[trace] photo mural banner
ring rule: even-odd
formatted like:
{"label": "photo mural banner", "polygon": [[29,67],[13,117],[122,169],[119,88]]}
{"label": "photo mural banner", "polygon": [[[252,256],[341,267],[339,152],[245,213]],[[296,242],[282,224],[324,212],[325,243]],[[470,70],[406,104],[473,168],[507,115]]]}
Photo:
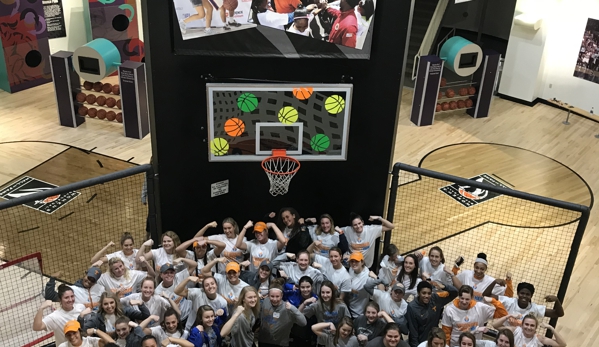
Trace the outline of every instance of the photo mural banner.
{"label": "photo mural banner", "polygon": [[581,78],[595,83],[599,83],[599,20],[595,19],[589,18],[583,36],[574,73],[574,77]]}
{"label": "photo mural banner", "polygon": [[299,58],[311,57],[318,58],[341,58],[368,59],[370,55],[370,45],[375,14],[376,0],[342,0],[338,1],[316,0],[173,0],[178,30],[174,30],[175,36],[175,51],[180,54],[220,55],[235,56],[257,56]]}

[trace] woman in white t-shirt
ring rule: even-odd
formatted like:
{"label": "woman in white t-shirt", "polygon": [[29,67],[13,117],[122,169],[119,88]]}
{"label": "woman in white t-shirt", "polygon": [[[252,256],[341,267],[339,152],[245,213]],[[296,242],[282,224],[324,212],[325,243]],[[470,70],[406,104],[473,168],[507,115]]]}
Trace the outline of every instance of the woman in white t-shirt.
{"label": "woman in white t-shirt", "polygon": [[[486,274],[486,272],[488,265],[487,257],[485,253],[479,253],[474,264],[474,270],[465,270],[457,275],[457,279],[464,285],[471,286],[474,290],[474,300],[481,302],[485,296],[492,296],[490,295],[499,296],[505,294],[506,286],[506,281],[502,279],[496,279]],[[457,266],[453,269],[457,271]]]}
{"label": "woman in white t-shirt", "polygon": [[65,335],[63,330],[66,323],[72,320],[76,320],[85,316],[91,312],[91,308],[85,308],[85,306],[81,304],[75,304],[75,295],[73,289],[63,283],[58,288],[58,295],[60,302],[60,308],[45,317],[43,315],[45,309],[52,307],[52,301],[48,300],[44,301],[38,310],[34,318],[33,327],[33,331],[50,331],[54,333],[56,345],[59,345],[66,341]]}
{"label": "woman in white t-shirt", "polygon": [[382,225],[364,225],[364,221],[360,215],[353,213],[351,215],[351,226],[336,229],[337,231],[344,234],[349,244],[351,252],[361,252],[364,256],[366,267],[371,267],[374,261],[375,254],[374,253],[376,239],[382,236],[383,232],[389,231],[393,229],[394,225],[380,216],[370,216],[368,221],[380,221]]}
{"label": "woman in white t-shirt", "polygon": [[[314,261],[312,264],[313,267],[319,269],[327,278],[329,280],[334,283],[341,299],[344,300],[346,295],[348,295],[351,291],[351,279],[348,272],[342,263],[342,252],[340,248],[336,247],[332,247],[329,251],[328,258],[314,253]],[[310,254],[314,243],[307,249]]]}
{"label": "woman in white t-shirt", "polygon": [[461,287],[462,283],[456,283],[453,272],[445,266],[445,260],[443,252],[441,248],[437,246],[435,246],[430,249],[427,256],[422,257],[419,261],[419,266],[422,280],[428,280],[444,284],[445,285],[451,285],[457,288]]}
{"label": "woman in white t-shirt", "polygon": [[404,258],[399,255],[399,250],[394,244],[390,244],[385,247],[383,252],[378,275],[378,278],[385,283],[390,284],[394,282],[397,277],[402,261],[403,263]]}
{"label": "woman in white t-shirt", "polygon": [[107,292],[117,293],[119,297],[124,297],[132,294],[138,291],[142,281],[148,276],[148,272],[135,270],[129,270],[124,264],[123,260],[115,257],[109,260],[108,265],[109,269],[109,273],[103,273],[98,281],[98,284],[102,285]]}
{"label": "woman in white t-shirt", "polygon": [[[223,234],[217,234],[208,236],[207,239],[211,241],[216,241],[223,242],[225,246],[222,256],[226,258],[230,261],[235,261],[239,263],[243,262],[243,251],[236,247],[237,237],[240,231],[237,223],[233,218],[227,217],[222,221]],[[209,227],[215,228],[218,224],[216,222],[212,222],[197,232],[194,238],[203,237],[204,234]],[[245,231],[253,225],[250,220],[243,228]],[[215,251],[216,256],[220,258],[221,253]],[[248,242],[245,238],[242,242]]]}
{"label": "woman in white t-shirt", "polygon": [[[130,306],[131,301],[141,300],[150,312],[150,314],[161,318],[157,321],[151,322],[150,327],[159,325],[163,320],[165,311],[171,306],[180,316],[180,311],[178,306],[170,297],[166,292],[161,295],[155,294],[155,280],[149,277],[143,280],[140,293],[135,293],[127,297],[121,298],[121,303],[126,307]],[[166,264],[162,266],[172,268],[172,265]]]}
{"label": "woman in white t-shirt", "polygon": [[168,339],[169,344],[179,345],[181,347],[193,347],[193,343],[187,341],[188,333],[181,325],[179,314],[172,308],[168,308],[165,312],[163,320],[160,326],[156,326],[149,328],[146,327],[152,322],[160,319],[157,315],[152,315],[138,325],[143,329],[145,334],[154,336],[159,343],[161,343]]}
{"label": "woman in white t-shirt", "polygon": [[310,266],[310,256],[308,252],[304,250],[297,253],[296,255],[287,252],[287,257],[291,259],[296,259],[297,262],[279,262],[278,259],[273,262],[273,267],[281,271],[280,275],[291,281],[299,288],[299,281],[301,277],[306,276],[312,278],[315,288],[318,290],[322,281],[324,280],[323,274],[318,270]]}
{"label": "woman in white t-shirt", "polygon": [[[266,260],[271,263],[277,256],[279,251],[280,251],[285,247],[286,241],[285,237],[278,227],[273,223],[258,222],[254,224],[250,221],[245,225],[249,227],[253,226],[253,230],[255,238],[256,239],[245,242],[246,227],[239,233],[236,244],[237,248],[248,252],[250,256],[250,270],[254,271],[258,269],[262,261]],[[276,233],[277,240],[268,239],[268,229],[272,229]]]}
{"label": "woman in white t-shirt", "polygon": [[[200,276],[200,273],[203,267],[208,263],[221,255],[226,247],[224,242],[217,240],[211,240],[200,236],[184,242],[176,248],[177,254],[181,251],[186,250],[189,246],[193,246],[193,252],[196,264],[195,275]],[[224,272],[224,265],[222,268]],[[174,263],[177,260],[173,260]]]}
{"label": "woman in white t-shirt", "polygon": [[484,327],[487,322],[492,319],[507,314],[500,302],[490,297],[490,304],[479,302],[473,299],[474,293],[473,288],[467,285],[463,285],[458,292],[458,297],[451,303],[446,306],[441,321],[442,327],[447,337],[447,341],[450,346],[455,346],[461,333],[467,331],[473,333],[476,338],[482,338],[482,332],[479,328]]}
{"label": "woman in white t-shirt", "polygon": [[409,299],[410,296],[416,296],[418,283],[422,281],[418,274],[419,269],[418,264],[418,258],[413,254],[409,254],[404,257],[404,260],[401,266],[397,277],[397,281],[403,284],[405,289],[406,299]]}
{"label": "woman in white t-shirt", "polygon": [[137,263],[141,262],[140,257],[143,255],[147,261],[154,260],[154,268],[156,272],[160,270],[161,266],[168,263],[172,264],[174,258],[186,258],[193,259],[194,257],[193,252],[184,249],[177,252],[177,248],[181,243],[179,236],[174,231],[166,231],[162,236],[162,247],[155,249],[150,249],[153,244],[153,240],[148,240],[144,242],[137,256]]}
{"label": "woman in white t-shirt", "polygon": [[67,340],[57,347],[103,347],[109,343],[116,343],[110,336],[105,335],[101,336],[103,338],[95,337],[90,337],[94,334],[94,329],[90,329],[90,336],[83,337],[82,334],[83,330],[81,328],[80,323],[76,320],[71,320],[66,323],[63,329],[66,339]]}
{"label": "woman in white t-shirt", "polygon": [[128,232],[124,232],[121,238],[120,242],[122,249],[119,251],[108,254],[106,254],[107,250],[116,244],[111,240],[108,244],[92,257],[91,264],[94,264],[100,260],[104,263],[108,263],[109,260],[115,257],[121,258],[128,269],[133,270],[138,268],[136,264],[136,258],[138,250],[134,248],[134,240],[132,234]]}
{"label": "woman in white t-shirt", "polygon": [[370,296],[364,288],[366,283],[370,277],[369,274],[370,270],[365,266],[363,253],[359,252],[355,252],[350,255],[349,262],[350,266],[349,273],[351,280],[351,292],[349,296],[348,306],[352,320],[362,315],[370,299]]}
{"label": "woman in white t-shirt", "polygon": [[[332,247],[338,247],[340,235],[335,229],[334,221],[331,216],[327,214],[324,214],[319,217],[319,225],[313,225],[307,226],[313,241],[320,241],[320,243],[316,244],[314,252],[322,256],[328,257],[329,251]],[[311,221],[312,223],[316,223],[316,218],[307,218],[306,221]]]}
{"label": "woman in white t-shirt", "polygon": [[[560,347],[564,347],[568,344],[555,329],[551,325],[544,323],[540,324],[542,328],[546,328],[552,332],[554,339],[546,337],[536,333],[539,323],[534,314],[527,314],[522,320],[522,326],[511,326],[503,327],[512,331],[513,331],[514,337],[514,347],[540,347],[545,346]],[[506,321],[511,318],[517,318],[517,315],[508,315],[493,321],[493,326],[497,328],[502,327],[505,322]]]}
{"label": "woman in white t-shirt", "polygon": [[[133,300],[129,301],[129,306],[125,307],[122,306],[119,298],[114,293],[104,292],[100,299],[100,306],[97,312],[85,318],[84,323],[84,330],[87,330],[91,328],[108,333],[115,338],[116,321],[122,317],[127,317],[131,320],[135,321],[144,320],[150,316],[150,312],[143,302],[140,300]],[[137,308],[132,307],[137,305]]]}
{"label": "woman in white t-shirt", "polygon": [[185,297],[191,301],[192,305],[185,328],[186,331],[190,331],[193,327],[199,307],[206,304],[210,305],[215,311],[217,317],[215,324],[220,327],[224,324],[227,319],[227,302],[224,297],[218,294],[218,283],[214,277],[206,277],[201,283],[202,288],[189,288],[188,286],[189,282],[195,283],[199,283],[199,277],[191,276],[182,281],[175,289],[175,294]]}
{"label": "woman in white t-shirt", "polygon": [[[480,340],[480,339],[476,341],[476,347],[515,347],[514,336],[513,332],[507,328],[503,327],[497,330],[497,335],[494,341],[488,340]],[[485,333],[489,330],[485,327],[484,331]],[[420,347],[422,346],[417,346]]]}

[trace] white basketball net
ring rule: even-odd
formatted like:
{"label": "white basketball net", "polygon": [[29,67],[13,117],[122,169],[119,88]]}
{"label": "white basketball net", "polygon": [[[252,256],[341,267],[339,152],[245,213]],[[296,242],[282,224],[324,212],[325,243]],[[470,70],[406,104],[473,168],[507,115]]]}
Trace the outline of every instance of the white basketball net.
{"label": "white basketball net", "polygon": [[291,180],[297,172],[300,166],[299,162],[294,158],[283,156],[274,156],[266,159],[261,163],[269,179],[271,185],[270,190],[271,195],[275,196],[279,195],[283,195],[287,193]]}

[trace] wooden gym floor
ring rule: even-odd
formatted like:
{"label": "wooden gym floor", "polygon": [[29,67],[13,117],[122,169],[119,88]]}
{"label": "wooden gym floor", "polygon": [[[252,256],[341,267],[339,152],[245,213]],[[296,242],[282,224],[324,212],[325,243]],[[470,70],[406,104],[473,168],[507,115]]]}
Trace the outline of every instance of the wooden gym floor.
{"label": "wooden gym floor", "polygon": [[[494,99],[489,118],[475,120],[464,114],[450,113],[437,116],[434,126],[418,128],[409,123],[409,115],[412,93],[406,89],[402,94],[400,117],[397,129],[394,160],[417,166],[422,160],[422,166],[468,177],[483,173],[494,173],[511,183],[516,189],[533,192],[552,192],[568,200],[581,203],[589,200],[590,192],[584,190],[584,185],[568,174],[568,168],[580,175],[595,194],[599,191],[599,171],[596,164],[599,157],[599,147],[593,135],[599,133],[599,124],[576,116],[570,118],[571,125],[566,126],[561,123],[565,118],[565,112],[542,104],[528,107],[500,99]],[[116,158],[137,163],[147,163],[151,155],[149,136],[142,140],[126,139],[119,124],[90,119],[78,129],[65,128],[58,125],[52,84],[42,86],[11,95],[0,91],[0,143],[12,141],[48,141],[74,146]],[[599,304],[599,260],[599,216],[593,210],[583,241],[565,301],[566,316],[558,321],[558,329],[565,337],[570,346],[591,347],[599,338],[599,312],[590,308]],[[51,157],[57,149],[49,145],[35,151],[0,145],[0,180],[5,181],[16,177]],[[453,157],[468,152],[467,147],[449,146],[467,142],[509,145],[521,150],[508,153],[509,149],[488,145],[484,150],[491,151],[505,159],[503,168],[477,167],[468,156],[462,156],[457,163],[448,159],[448,149]],[[545,169],[537,164],[529,165],[527,169],[522,169],[531,159],[545,162]],[[488,255],[495,266],[501,258],[495,250]],[[557,160],[563,166],[540,159],[539,155]],[[480,237],[485,237],[489,231],[481,229]],[[464,255],[469,258],[475,255],[473,250]],[[493,268],[489,269],[501,273],[503,269]],[[451,245],[444,245],[444,249],[451,249]],[[521,253],[525,250],[513,247]],[[524,240],[532,237],[524,235]],[[400,244],[400,249],[407,249]]]}

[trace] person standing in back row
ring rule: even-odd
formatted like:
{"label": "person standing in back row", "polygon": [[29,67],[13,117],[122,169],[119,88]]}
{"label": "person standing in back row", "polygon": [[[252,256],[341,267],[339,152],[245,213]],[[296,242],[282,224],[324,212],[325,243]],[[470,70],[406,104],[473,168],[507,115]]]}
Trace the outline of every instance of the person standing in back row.
{"label": "person standing in back row", "polygon": [[377,239],[382,236],[382,233],[393,229],[394,225],[380,216],[370,216],[369,221],[380,221],[383,225],[364,225],[364,221],[360,215],[352,213],[350,216],[351,218],[351,226],[349,226],[337,229],[338,233],[343,233],[346,237],[352,252],[361,252],[364,257],[365,267],[371,268],[374,260],[374,244]]}

